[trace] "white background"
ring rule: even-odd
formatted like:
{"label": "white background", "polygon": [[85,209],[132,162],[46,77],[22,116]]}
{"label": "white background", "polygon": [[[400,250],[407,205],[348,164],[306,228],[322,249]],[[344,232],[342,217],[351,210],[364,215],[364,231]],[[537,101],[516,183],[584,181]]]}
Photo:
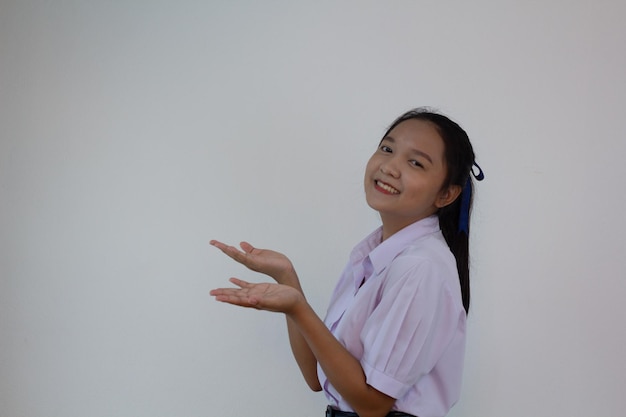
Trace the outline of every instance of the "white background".
{"label": "white background", "polygon": [[487,180],[478,184],[472,237],[473,293],[463,394],[451,416],[623,416],[626,403],[626,309],[626,231],[624,185],[626,82],[626,7],[622,1],[475,2],[405,1],[276,2],[234,1],[0,1],[0,416],[322,416],[324,395],[307,391],[290,353],[282,316],[217,304],[207,293],[234,275],[260,281],[207,244],[213,237],[233,244],[242,240],[283,251],[293,259],[312,305],[321,316],[351,247],[378,224],[378,216],[365,205],[362,189],[363,166],[389,123],[407,108],[431,105],[456,119],[469,133]]}

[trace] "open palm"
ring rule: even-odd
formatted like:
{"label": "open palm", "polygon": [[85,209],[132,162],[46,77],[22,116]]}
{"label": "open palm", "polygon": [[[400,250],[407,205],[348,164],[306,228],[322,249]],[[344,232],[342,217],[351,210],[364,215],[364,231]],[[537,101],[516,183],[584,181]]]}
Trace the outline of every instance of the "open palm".
{"label": "open palm", "polygon": [[289,286],[271,283],[251,283],[235,278],[229,280],[240,288],[221,288],[212,290],[210,293],[218,301],[224,302],[235,305],[263,310],[278,312],[288,313],[304,298],[300,292]]}
{"label": "open palm", "polygon": [[296,275],[291,262],[284,254],[272,250],[255,248],[250,244],[246,242],[241,242],[240,246],[242,251],[233,246],[228,245],[213,239],[210,243],[219,249],[228,256],[251,270],[265,274],[271,277],[281,284],[287,283],[288,279]]}

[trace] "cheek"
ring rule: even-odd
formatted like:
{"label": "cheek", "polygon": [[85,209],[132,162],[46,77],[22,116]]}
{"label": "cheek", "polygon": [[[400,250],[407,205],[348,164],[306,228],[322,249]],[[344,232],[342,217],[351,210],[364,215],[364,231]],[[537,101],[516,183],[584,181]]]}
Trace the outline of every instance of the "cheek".
{"label": "cheek", "polygon": [[376,170],[375,166],[375,162],[374,157],[371,157],[368,161],[365,168],[365,180],[367,181],[375,171]]}
{"label": "cheek", "polygon": [[422,201],[430,201],[434,202],[439,194],[439,188],[435,186],[432,182],[424,180],[423,178],[413,180],[409,183],[405,183],[406,187],[404,192],[409,191],[409,195],[414,199]]}

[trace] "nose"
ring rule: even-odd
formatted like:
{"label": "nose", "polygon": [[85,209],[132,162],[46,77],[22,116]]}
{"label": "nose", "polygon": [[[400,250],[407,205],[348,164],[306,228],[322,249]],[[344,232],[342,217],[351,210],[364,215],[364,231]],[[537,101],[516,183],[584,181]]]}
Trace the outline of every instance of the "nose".
{"label": "nose", "polygon": [[400,174],[400,172],[395,161],[395,158],[391,158],[380,165],[380,171],[385,175],[391,176],[391,177],[395,178],[399,178]]}

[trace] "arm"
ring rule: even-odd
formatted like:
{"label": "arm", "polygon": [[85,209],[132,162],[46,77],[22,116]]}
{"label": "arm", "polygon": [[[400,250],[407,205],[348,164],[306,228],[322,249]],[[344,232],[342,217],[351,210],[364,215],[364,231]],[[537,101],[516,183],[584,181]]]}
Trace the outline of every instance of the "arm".
{"label": "arm", "polygon": [[[306,382],[312,391],[318,391],[322,390],[317,373],[317,360],[308,343],[301,333],[296,323],[288,316],[286,316],[287,327],[291,349],[295,359]],[[294,270],[295,282],[291,286],[302,294],[302,297],[305,297]]]}
{"label": "arm", "polygon": [[[210,244],[218,248],[229,257],[250,269],[270,276],[277,282],[294,288],[304,296],[297,274],[290,260],[284,254],[269,250],[255,248],[247,242],[243,242],[239,245],[243,251],[213,239]],[[322,387],[320,385],[317,373],[317,361],[306,341],[293,321],[287,315],[286,320],[290,345],[292,352],[300,370],[308,386],[314,391],[321,391]]]}
{"label": "arm", "polygon": [[307,345],[333,385],[350,404],[361,417],[381,417],[386,415],[394,404],[395,399],[386,395],[367,384],[365,375],[359,361],[350,354],[339,342],[326,327],[322,320],[317,316],[300,291],[292,287],[285,285],[263,283],[259,284],[253,284],[234,278],[230,281],[241,288],[224,288],[211,291],[211,295],[215,296],[217,300],[241,306],[285,313]]}
{"label": "arm", "polygon": [[364,372],[359,361],[348,351],[341,344],[328,329],[323,322],[315,313],[306,300],[302,300],[286,315],[293,321],[308,344],[327,377],[332,384],[347,402],[352,406],[359,416],[364,417],[386,416],[395,402],[395,399],[375,389],[367,384]]}

